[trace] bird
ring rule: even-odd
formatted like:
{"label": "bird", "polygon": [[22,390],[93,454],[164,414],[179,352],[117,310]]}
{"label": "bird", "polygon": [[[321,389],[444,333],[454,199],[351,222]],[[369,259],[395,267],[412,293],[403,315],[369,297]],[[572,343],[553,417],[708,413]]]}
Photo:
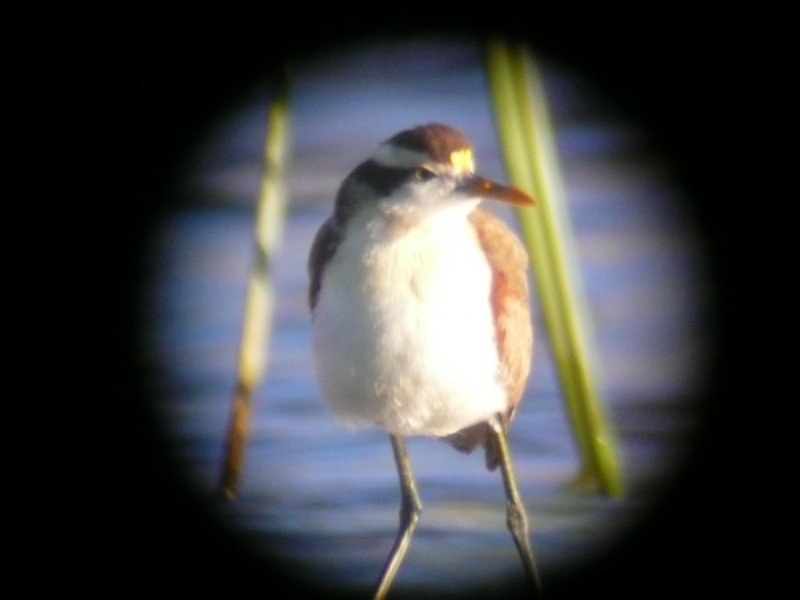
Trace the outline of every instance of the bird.
{"label": "bird", "polygon": [[422,507],[405,444],[407,436],[437,437],[465,453],[482,446],[489,471],[500,468],[506,499],[507,524],[526,572],[536,592],[542,588],[531,544],[527,516],[516,483],[506,434],[526,386],[533,354],[533,332],[527,276],[528,255],[519,239],[503,221],[479,206],[483,199],[493,199],[520,206],[533,206],[535,202],[527,193],[474,174],[474,150],[468,137],[458,129],[438,122],[405,129],[379,144],[372,156],[354,168],[339,187],[332,215],[322,224],[311,246],[308,264],[313,359],[320,395],[337,421],[353,430],[374,425],[388,432],[400,483],[400,521],[396,538],[379,576],[374,598],[385,598],[397,574],[419,520]]}

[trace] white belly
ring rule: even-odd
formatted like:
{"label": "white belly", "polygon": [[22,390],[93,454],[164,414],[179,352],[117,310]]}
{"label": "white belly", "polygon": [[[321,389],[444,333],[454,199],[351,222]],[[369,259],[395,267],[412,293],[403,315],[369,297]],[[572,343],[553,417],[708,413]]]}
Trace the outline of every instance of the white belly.
{"label": "white belly", "polygon": [[485,419],[506,407],[505,393],[499,378],[500,369],[490,302],[491,271],[466,216],[455,211],[428,220],[425,224],[392,236],[384,222],[352,223],[346,237],[324,272],[321,291],[313,316],[313,347],[321,395],[336,417],[345,424],[354,427],[375,424],[395,434],[444,436]]}

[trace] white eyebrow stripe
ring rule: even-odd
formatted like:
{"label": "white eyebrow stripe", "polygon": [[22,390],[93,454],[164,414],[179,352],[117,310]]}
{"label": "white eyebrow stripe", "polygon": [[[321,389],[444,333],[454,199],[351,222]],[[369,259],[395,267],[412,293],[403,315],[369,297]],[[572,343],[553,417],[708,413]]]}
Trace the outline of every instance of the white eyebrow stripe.
{"label": "white eyebrow stripe", "polygon": [[392,144],[386,143],[380,145],[378,149],[372,157],[374,161],[383,166],[397,168],[413,168],[432,162],[431,158],[427,153],[418,151],[410,150],[406,148],[398,147]]}

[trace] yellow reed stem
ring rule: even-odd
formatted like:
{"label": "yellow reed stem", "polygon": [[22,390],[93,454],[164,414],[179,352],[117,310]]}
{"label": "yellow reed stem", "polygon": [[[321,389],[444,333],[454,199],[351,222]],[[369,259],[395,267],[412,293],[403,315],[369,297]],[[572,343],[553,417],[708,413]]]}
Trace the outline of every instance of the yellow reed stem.
{"label": "yellow reed stem", "polygon": [[274,302],[271,268],[274,255],[281,242],[286,200],[283,176],[288,134],[288,86],[283,84],[270,109],[264,153],[264,170],[256,210],[254,259],[249,276],[239,352],[238,370],[223,461],[220,486],[222,494],[229,500],[235,499],[242,468],[245,442],[248,436],[253,392],[262,378],[263,371],[268,363],[268,347]]}

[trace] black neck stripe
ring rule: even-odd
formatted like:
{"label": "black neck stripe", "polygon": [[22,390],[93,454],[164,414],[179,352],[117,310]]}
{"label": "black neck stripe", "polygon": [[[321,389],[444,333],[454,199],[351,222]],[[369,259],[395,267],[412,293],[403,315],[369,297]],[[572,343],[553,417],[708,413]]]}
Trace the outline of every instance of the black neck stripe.
{"label": "black neck stripe", "polygon": [[374,198],[389,196],[398,188],[411,178],[415,169],[385,166],[373,160],[369,160],[360,164],[345,180],[337,196],[335,209],[337,220],[341,223],[346,220],[358,208],[357,203],[362,202],[367,198],[354,195],[354,191],[361,186],[366,186],[372,190]]}

